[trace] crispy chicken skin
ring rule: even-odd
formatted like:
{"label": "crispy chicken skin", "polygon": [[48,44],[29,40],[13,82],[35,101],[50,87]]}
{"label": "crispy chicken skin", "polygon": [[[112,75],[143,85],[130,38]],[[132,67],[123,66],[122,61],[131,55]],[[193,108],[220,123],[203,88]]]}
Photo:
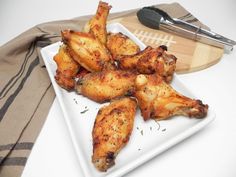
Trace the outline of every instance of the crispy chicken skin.
{"label": "crispy chicken skin", "polygon": [[111,8],[112,7],[108,5],[108,3],[100,1],[98,6],[97,11],[94,17],[92,17],[90,21],[86,24],[84,28],[84,32],[90,33],[94,35],[103,45],[106,45],[107,38],[107,34],[106,27],[107,17]]}
{"label": "crispy chicken skin", "polygon": [[75,88],[77,92],[78,93],[83,95],[94,101],[102,103],[108,101],[112,99],[126,95],[131,95],[134,91],[134,83],[136,76],[137,75],[129,71],[117,70],[104,70],[102,71],[88,74],[78,81]]}
{"label": "crispy chicken skin", "polygon": [[110,61],[111,57],[108,51],[105,46],[100,43],[92,34],[80,32],[75,32],[71,30],[66,30],[62,31],[62,39],[65,44],[69,46],[69,52],[73,59],[75,60],[82,66],[87,70],[91,72],[97,71],[101,71],[103,67],[106,63]]}
{"label": "crispy chicken skin", "polygon": [[75,78],[78,80],[79,79],[81,79],[86,75],[90,73],[92,72],[90,72],[84,68],[80,66],[79,72],[77,74]]}
{"label": "crispy chicken skin", "polygon": [[133,55],[140,51],[140,50],[139,46],[135,43],[127,36],[121,33],[108,33],[107,40],[107,47],[109,50],[111,54],[113,59],[115,60],[121,57],[121,56],[128,55]]}
{"label": "crispy chicken skin", "polygon": [[162,76],[165,81],[169,83],[173,78],[174,73],[176,69],[176,65],[177,59],[174,55],[170,54],[168,54],[164,51],[161,56],[157,58],[159,64],[159,68],[157,69],[157,73],[161,76]]}
{"label": "crispy chicken skin", "polygon": [[146,75],[141,74],[136,77],[135,84],[136,91],[134,95],[137,98],[139,107],[140,107],[142,115],[145,121],[151,118],[159,120],[167,119],[175,115],[181,115],[190,117],[203,118],[207,115],[208,105],[204,104],[199,100],[192,99],[182,95],[173,89],[170,85],[163,81],[163,78],[156,74]]}
{"label": "crispy chicken skin", "polygon": [[118,64],[121,69],[127,70],[135,70],[141,74],[150,74],[157,73],[161,76],[163,77],[166,82],[170,82],[172,80],[174,72],[175,71],[177,58],[173,55],[169,54],[166,53],[166,46],[160,46],[157,48],[153,48],[149,46],[142,51],[138,53],[131,56],[124,56],[119,59]]}
{"label": "crispy chicken skin", "polygon": [[136,100],[129,98],[120,98],[120,99],[113,101],[107,106],[102,107],[98,112],[94,125],[92,133],[93,141],[93,150],[92,161],[97,169],[100,171],[105,171],[109,168],[115,164],[115,159],[120,150],[128,143],[133,127],[136,110]]}
{"label": "crispy chicken skin", "polygon": [[64,45],[60,46],[58,53],[53,57],[53,58],[57,65],[57,69],[55,79],[58,84],[58,85],[67,90],[71,90],[74,89],[75,83],[74,79],[78,71],[79,71],[80,65],[72,59],[68,52],[68,50],[67,46]]}
{"label": "crispy chicken skin", "polygon": [[118,61],[118,65],[121,69],[126,70],[137,70],[138,61],[142,58],[145,57],[147,57],[148,54],[153,51],[152,47],[149,46],[147,47],[143,50],[139,52],[132,55],[130,55],[122,56]]}

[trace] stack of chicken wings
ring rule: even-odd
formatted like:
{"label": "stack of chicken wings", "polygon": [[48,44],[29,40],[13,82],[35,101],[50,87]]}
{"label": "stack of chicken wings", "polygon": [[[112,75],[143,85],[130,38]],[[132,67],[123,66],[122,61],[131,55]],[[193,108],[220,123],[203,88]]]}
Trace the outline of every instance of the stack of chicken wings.
{"label": "stack of chicken wings", "polygon": [[137,106],[141,111],[142,117],[146,120],[151,119],[162,120],[167,119],[175,115],[181,115],[198,118],[204,118],[208,110],[208,105],[204,104],[199,100],[189,98],[177,92],[170,85],[176,66],[177,59],[174,55],[168,54],[166,46],[160,46],[156,48],[149,46],[142,50],[128,37],[121,33],[108,33],[106,30],[106,24],[108,15],[111,8],[107,3],[100,1],[96,13],[85,26],[83,31],[79,31],[65,30],[61,32],[62,40],[63,44],[54,58],[57,65],[57,69],[55,79],[59,86],[69,91],[75,90],[79,94],[99,103],[110,102],[110,104],[100,109],[97,114],[92,132],[93,142],[93,149],[92,162],[99,171],[105,171],[115,164],[115,159],[120,150],[128,143],[133,127]]}

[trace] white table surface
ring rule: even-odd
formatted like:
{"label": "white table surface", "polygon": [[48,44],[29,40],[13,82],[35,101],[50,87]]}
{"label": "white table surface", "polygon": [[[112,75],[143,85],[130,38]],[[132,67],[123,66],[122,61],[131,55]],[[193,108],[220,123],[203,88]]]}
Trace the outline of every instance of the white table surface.
{"label": "white table surface", "polygon": [[[124,176],[131,177],[156,176],[167,177],[179,176],[184,177],[236,177],[236,106],[236,50],[231,53],[224,55],[219,63],[205,70],[189,74],[179,75],[181,80],[200,98],[211,106],[216,113],[216,119],[207,127],[195,135],[170,149]],[[81,172],[64,119],[61,112],[57,99],[55,99],[50,111],[48,117],[36,142],[27,163],[24,171],[21,177],[82,177]],[[97,1],[68,0],[60,2],[56,0],[47,1],[47,0],[34,1],[30,0],[0,0],[0,46],[25,30],[37,24],[48,21],[73,18],[79,16],[94,13],[97,5]],[[179,0],[180,3],[214,31],[236,40],[236,0],[231,0],[217,1],[213,0],[197,1]],[[113,6],[111,12],[115,12],[154,4],[171,2],[173,1],[139,0],[131,0],[127,1],[119,0],[112,0],[108,2]]]}

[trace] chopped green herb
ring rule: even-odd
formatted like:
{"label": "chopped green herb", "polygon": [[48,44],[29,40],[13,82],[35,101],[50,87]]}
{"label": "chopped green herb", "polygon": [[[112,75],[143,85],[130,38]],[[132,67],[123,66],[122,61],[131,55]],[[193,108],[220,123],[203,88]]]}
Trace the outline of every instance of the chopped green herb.
{"label": "chopped green herb", "polygon": [[76,104],[78,104],[77,100],[75,98],[73,99]]}
{"label": "chopped green herb", "polygon": [[136,127],[137,130],[139,130],[139,127]]}
{"label": "chopped green herb", "polygon": [[150,131],[152,131],[152,127],[150,127]]}
{"label": "chopped green herb", "polygon": [[90,109],[86,109],[80,112],[81,114],[85,113]]}
{"label": "chopped green herb", "polygon": [[162,132],[166,131],[166,128],[165,128],[161,130],[163,131]]}
{"label": "chopped green herb", "polygon": [[143,134],[143,130],[142,129],[140,133],[141,133],[142,136]]}
{"label": "chopped green herb", "polygon": [[140,149],[139,147],[138,151],[142,150]]}
{"label": "chopped green herb", "polygon": [[160,122],[159,124],[158,120],[154,120],[157,124],[158,125],[158,129],[157,129],[159,132],[160,128]]}

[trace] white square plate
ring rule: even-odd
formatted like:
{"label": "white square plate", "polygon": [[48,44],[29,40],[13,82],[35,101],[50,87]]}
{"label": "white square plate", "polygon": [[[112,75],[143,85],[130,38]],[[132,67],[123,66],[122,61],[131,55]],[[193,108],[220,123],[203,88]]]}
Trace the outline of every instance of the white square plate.
{"label": "white square plate", "polygon": [[[59,42],[41,49],[41,53],[43,58],[62,110],[64,115],[65,120],[69,130],[73,143],[77,155],[85,177],[117,177],[123,175],[133,169],[176,144],[197,132],[213,120],[215,115],[211,109],[209,109],[207,117],[203,119],[191,119],[181,116],[176,116],[171,119],[157,122],[153,120],[151,120],[144,122],[139,110],[137,111],[133,131],[129,142],[121,151],[115,160],[116,164],[106,172],[99,172],[93,165],[91,161],[92,151],[92,130],[95,118],[100,107],[104,105],[96,103],[80,95],[78,95],[74,92],[69,92],[60,88],[55,81],[54,77],[56,70],[56,64],[53,60],[53,56],[58,52],[59,46],[63,43]],[[117,23],[107,25],[107,30],[111,32],[120,32],[128,36],[134,41],[144,50],[145,45],[122,25]],[[175,76],[171,84],[176,90],[185,95],[194,98],[194,96],[180,81],[175,74]]]}

